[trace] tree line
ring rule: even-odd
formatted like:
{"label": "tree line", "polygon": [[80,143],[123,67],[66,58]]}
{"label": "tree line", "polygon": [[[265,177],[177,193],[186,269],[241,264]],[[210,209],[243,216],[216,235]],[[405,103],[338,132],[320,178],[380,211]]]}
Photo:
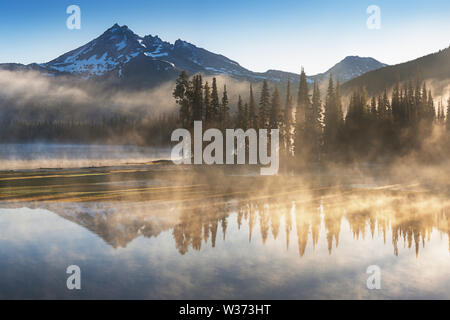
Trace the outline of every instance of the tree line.
{"label": "tree line", "polygon": [[[326,92],[323,97],[318,82],[309,83],[302,67],[295,100],[291,83],[288,79],[285,92],[281,94],[277,84],[269,89],[269,83],[264,79],[260,92],[256,93],[251,83],[246,101],[239,94],[235,108],[230,108],[229,94],[225,84],[221,93],[214,77],[211,86],[199,73],[191,77],[184,71],[178,76],[173,94],[179,107],[179,125],[187,129],[192,129],[194,121],[202,121],[206,128],[218,128],[222,130],[227,128],[254,129],[280,129],[280,154],[294,163],[317,164],[329,161],[377,160],[406,155],[413,150],[422,150],[435,127],[447,129],[447,139],[450,134],[450,118],[446,115],[450,101],[440,102],[436,106],[431,92],[424,83],[410,81],[402,85],[397,83],[389,95],[386,88],[381,95],[369,97],[365,87],[353,90],[345,109],[339,83],[330,75]],[[441,146],[446,144],[443,138]]]}
{"label": "tree line", "polygon": [[136,145],[167,146],[170,142],[170,138],[171,132],[177,128],[177,121],[178,117],[176,114],[168,113],[149,117],[139,118],[116,114],[107,118],[92,120],[0,120],[0,143],[24,143],[37,142],[60,143],[111,144],[127,144]]}

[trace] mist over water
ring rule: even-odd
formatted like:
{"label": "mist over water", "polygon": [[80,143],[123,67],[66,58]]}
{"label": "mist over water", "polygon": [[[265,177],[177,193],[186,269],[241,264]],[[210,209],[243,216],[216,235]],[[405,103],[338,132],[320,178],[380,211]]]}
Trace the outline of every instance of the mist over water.
{"label": "mist over water", "polygon": [[[11,298],[73,298],[226,299],[231,297],[239,299],[325,299],[449,298],[450,271],[450,198],[446,189],[430,189],[418,180],[401,181],[389,175],[361,175],[363,171],[342,171],[339,176],[331,174],[263,177],[232,174],[220,171],[173,166],[156,165],[130,170],[99,169],[83,171],[75,176],[72,171],[3,174],[0,179],[0,269],[6,272],[0,279],[0,296]],[[83,275],[83,290],[73,294],[65,289],[65,268],[72,264],[80,265]],[[378,265],[382,271],[382,289],[371,291],[366,286],[368,265]],[[25,280],[23,285],[15,286],[19,278]]]}
{"label": "mist over water", "polygon": [[[0,113],[2,121],[10,120],[35,121],[68,121],[72,120],[95,121],[116,114],[131,116],[155,117],[176,111],[177,107],[172,95],[175,83],[170,81],[149,89],[133,88],[122,88],[108,82],[104,83],[92,81],[85,81],[63,76],[53,77],[32,71],[24,72],[16,72],[0,70]],[[216,76],[220,89],[225,83],[233,94],[229,97],[232,102],[237,101],[237,96],[247,94],[249,82],[235,80],[225,75]],[[204,79],[212,84],[212,76]]]}
{"label": "mist over water", "polygon": [[97,145],[53,144],[43,143],[41,144],[0,144],[0,171],[5,170],[25,170],[46,168],[48,169],[93,167],[112,166],[148,163],[155,160],[170,159],[170,147],[143,147],[127,145]]}
{"label": "mist over water", "polygon": [[[393,5],[387,2],[371,4],[293,3],[273,6],[269,3],[227,3],[191,5],[152,3],[116,3],[84,2],[67,7],[44,4],[0,4],[0,12],[6,12],[3,60],[0,64],[0,299],[159,299],[196,300],[199,307],[211,299],[242,300],[238,314],[249,314],[247,299],[450,299],[450,47],[444,49],[448,36],[443,3]],[[203,317],[198,308],[166,308],[165,315],[177,312],[179,317]],[[70,270],[81,270],[81,287],[72,288]],[[256,73],[246,68],[262,62],[268,67]],[[100,36],[93,36],[112,20],[116,23]],[[54,56],[35,60],[32,47],[42,55]],[[295,65],[295,73],[275,69]],[[138,36],[128,27],[124,22],[148,36]],[[24,65],[13,60],[46,61]],[[80,47],[80,40],[96,37]],[[75,49],[56,57],[65,48]],[[177,155],[175,146],[184,147]]]}
{"label": "mist over water", "polygon": [[[450,200],[448,184],[449,166],[445,159],[444,128],[434,124],[420,147],[391,158],[373,157],[374,161],[350,157],[337,163],[332,157],[321,167],[307,166],[291,169],[282,162],[278,176],[262,177],[254,174],[259,167],[175,166],[169,163],[157,164],[154,160],[170,159],[170,146],[152,147],[106,144],[59,144],[45,143],[0,145],[0,272],[0,298],[55,298],[244,299],[342,299],[408,299],[448,299],[450,280]],[[127,92],[118,90],[110,96],[99,87],[78,88],[28,73],[23,81],[15,78],[0,95],[4,102],[13,101],[13,108],[1,110],[5,116],[18,115],[32,118],[35,102],[42,102],[48,112],[55,121],[65,120],[66,110],[78,119],[117,112],[143,118],[176,110],[171,94],[173,86],[168,84],[154,90]],[[73,264],[81,266],[83,277],[83,290],[74,294],[65,289],[66,267]],[[249,84],[218,77],[219,89],[226,82],[231,102],[239,95],[246,96]],[[382,269],[382,290],[370,291],[366,288],[367,268],[375,264]],[[432,163],[426,163],[421,155],[438,156]],[[130,134],[131,140],[141,145],[143,138]],[[27,80],[35,82],[26,95]],[[58,105],[72,98],[72,105]]]}

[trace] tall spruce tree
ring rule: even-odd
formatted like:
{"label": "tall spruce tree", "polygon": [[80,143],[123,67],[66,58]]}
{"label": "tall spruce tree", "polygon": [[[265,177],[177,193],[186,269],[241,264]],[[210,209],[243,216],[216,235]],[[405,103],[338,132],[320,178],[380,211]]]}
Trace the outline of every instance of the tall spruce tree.
{"label": "tall spruce tree", "polygon": [[383,103],[383,98],[380,94],[377,99],[377,111],[378,119],[383,120],[384,120],[385,116],[385,111]]}
{"label": "tall spruce tree", "polygon": [[401,120],[401,113],[402,115],[401,108],[401,95],[398,81],[394,87],[392,94],[391,102],[393,119],[396,124],[400,124]]}
{"label": "tall spruce tree", "polygon": [[250,84],[249,104],[249,116],[248,114],[249,120],[248,122],[249,128],[257,129],[259,127],[258,122],[259,124],[258,115],[258,109],[257,111],[256,103],[254,97],[252,84]]}
{"label": "tall spruce tree", "polygon": [[338,118],[341,124],[343,124],[344,118],[343,114],[342,101],[341,97],[340,84],[339,80],[337,80],[336,85],[335,93],[336,105],[337,103]]}
{"label": "tall spruce tree", "polygon": [[260,100],[260,104],[259,111],[260,128],[268,128],[270,119],[270,94],[267,81],[265,80],[264,79],[263,83]]}
{"label": "tall spruce tree", "polygon": [[312,101],[309,113],[307,111],[307,121],[305,125],[305,134],[307,139],[310,143],[310,151],[309,158],[314,161],[321,161],[322,132],[322,124],[321,120],[322,116],[322,107],[321,96],[318,82],[315,79],[314,83]]}
{"label": "tall spruce tree", "polygon": [[217,83],[216,78],[213,78],[212,87],[211,99],[211,103],[212,113],[210,119],[214,122],[218,122],[219,120],[220,108],[219,95],[217,87]]}
{"label": "tall spruce tree", "polygon": [[192,91],[193,96],[192,97],[193,119],[195,121],[199,121],[203,120],[203,93],[202,76],[200,75],[195,75],[193,78],[192,83],[193,93]]}
{"label": "tall spruce tree", "polygon": [[366,124],[367,109],[366,106],[367,101],[366,92],[356,89],[353,93],[350,99],[350,103],[346,117],[346,124],[354,127],[358,127],[358,131],[360,126],[365,126]]}
{"label": "tall spruce tree", "polygon": [[372,96],[371,100],[370,111],[371,117],[372,119],[376,119],[377,117],[377,105],[375,96]]}
{"label": "tall spruce tree", "polygon": [[224,89],[222,98],[221,107],[220,118],[221,128],[224,129],[229,125],[229,109],[228,105],[229,103],[228,96],[227,92],[226,85],[224,85]]}
{"label": "tall spruce tree", "polygon": [[324,148],[325,152],[329,153],[333,151],[336,147],[340,123],[340,114],[338,108],[338,104],[332,76],[330,73],[330,75],[327,92],[324,109]]}
{"label": "tall spruce tree", "polygon": [[206,80],[204,87],[204,98],[203,100],[204,104],[204,108],[205,112],[204,117],[205,121],[207,124],[210,123],[213,118],[214,113],[213,110],[211,100],[211,94],[209,85],[207,81]]}
{"label": "tall spruce tree", "polygon": [[447,101],[446,118],[446,128],[447,132],[450,132],[450,95]]}
{"label": "tall spruce tree", "polygon": [[283,116],[281,104],[281,100],[279,92],[277,87],[275,87],[272,97],[270,113],[269,129],[279,129],[282,127],[283,123]]}
{"label": "tall spruce tree", "polygon": [[250,124],[249,107],[248,103],[246,102],[244,106],[244,118],[245,120],[243,129],[246,130],[250,128]]}
{"label": "tall spruce tree", "polygon": [[432,90],[429,90],[427,96],[428,100],[427,103],[427,107],[429,115],[429,121],[432,122],[434,121],[436,117],[436,113],[435,110],[433,97],[431,91]]}
{"label": "tall spruce tree", "polygon": [[286,155],[290,155],[292,151],[292,137],[293,115],[293,98],[291,94],[291,87],[290,80],[288,80],[286,92],[285,104],[284,109],[284,120],[282,134],[282,145],[284,149]]}
{"label": "tall spruce tree", "polygon": [[294,147],[294,151],[296,156],[301,157],[303,154],[302,150],[302,146],[305,141],[305,130],[306,114],[306,110],[310,108],[311,104],[308,91],[308,86],[305,72],[303,68],[301,70],[299,87],[298,92],[297,99],[297,103],[295,117]]}
{"label": "tall spruce tree", "polygon": [[437,122],[439,125],[443,125],[445,120],[445,116],[443,106],[442,100],[438,102],[438,107]]}
{"label": "tall spruce tree", "polygon": [[388,97],[387,93],[387,89],[385,88],[383,95],[382,102],[382,108],[383,118],[390,119],[391,119],[392,115],[392,110]]}
{"label": "tall spruce tree", "polygon": [[355,89],[351,97],[346,117],[345,126],[346,145],[350,153],[357,155],[365,155],[369,139],[368,136],[370,126],[368,122],[369,117],[368,117],[367,94],[365,90]]}
{"label": "tall spruce tree", "polygon": [[246,123],[245,112],[242,99],[240,95],[238,97],[237,111],[236,124],[237,129],[238,128],[245,129],[246,126],[245,121]]}
{"label": "tall spruce tree", "polygon": [[190,85],[189,77],[186,71],[182,71],[177,79],[175,88],[173,92],[173,96],[176,101],[176,103],[180,105],[179,117],[179,121],[183,128],[188,128],[192,118],[191,111],[191,104],[190,95],[189,91],[191,90]]}

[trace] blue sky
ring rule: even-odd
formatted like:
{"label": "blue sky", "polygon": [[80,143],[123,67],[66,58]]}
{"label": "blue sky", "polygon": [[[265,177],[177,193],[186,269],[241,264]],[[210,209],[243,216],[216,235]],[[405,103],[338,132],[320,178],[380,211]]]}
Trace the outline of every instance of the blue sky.
{"label": "blue sky", "polygon": [[[196,0],[185,1],[121,0],[70,1],[62,0],[6,0],[0,2],[0,62],[46,62],[95,38],[115,23],[125,24],[139,35],[155,34],[167,41],[173,42],[179,38],[214,52],[222,54],[238,62],[243,66],[254,71],[264,71],[271,69],[298,72],[303,64],[308,74],[321,73],[348,55],[371,56],[385,63],[393,64],[412,59],[450,46],[450,18],[450,0],[410,1],[380,1],[376,0],[338,1],[310,1],[290,0],[280,1],[252,0],[228,1]],[[81,7],[81,30],[70,30],[66,28],[66,9],[71,3]],[[381,30],[369,30],[365,24],[369,16],[365,11],[369,5],[378,5],[381,10]]]}

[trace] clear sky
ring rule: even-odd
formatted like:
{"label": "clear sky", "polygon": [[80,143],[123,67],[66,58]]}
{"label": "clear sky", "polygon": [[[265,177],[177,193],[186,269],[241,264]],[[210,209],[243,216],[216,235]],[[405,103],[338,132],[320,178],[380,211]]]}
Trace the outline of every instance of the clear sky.
{"label": "clear sky", "polygon": [[[262,0],[192,0],[188,1],[162,0],[80,0],[6,0],[0,2],[0,62],[39,63],[48,61],[93,39],[117,22],[121,25],[125,24],[139,35],[158,35],[164,40],[172,42],[179,38],[214,52],[222,54],[238,62],[243,66],[254,71],[264,71],[271,69],[299,72],[300,66],[304,66],[308,75],[324,71],[348,55],[371,56],[384,63],[393,64],[413,59],[450,46],[450,0],[409,1],[398,0],[313,1],[291,0],[270,1]],[[81,30],[70,30],[66,28],[66,9],[71,3],[81,7]],[[369,5],[377,5],[381,10],[381,28],[373,31],[367,27],[366,22],[370,15],[365,11]]]}

